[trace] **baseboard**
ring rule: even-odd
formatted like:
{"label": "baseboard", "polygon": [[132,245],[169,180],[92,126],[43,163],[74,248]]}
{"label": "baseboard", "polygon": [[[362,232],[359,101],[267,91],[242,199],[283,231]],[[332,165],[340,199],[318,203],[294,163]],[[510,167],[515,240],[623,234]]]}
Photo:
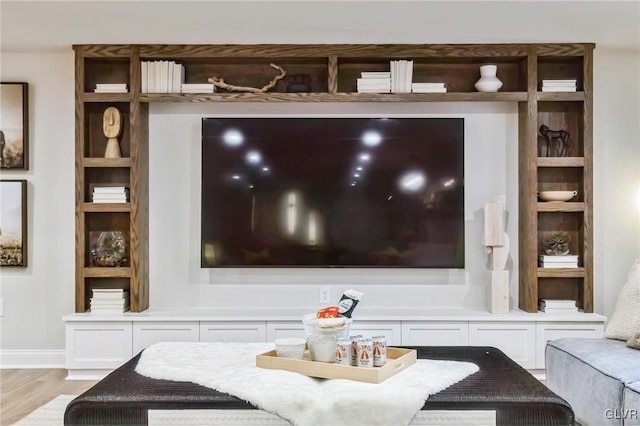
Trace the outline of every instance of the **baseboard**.
{"label": "baseboard", "polygon": [[62,349],[60,350],[0,350],[0,368],[5,369],[51,369],[66,368],[66,351]]}

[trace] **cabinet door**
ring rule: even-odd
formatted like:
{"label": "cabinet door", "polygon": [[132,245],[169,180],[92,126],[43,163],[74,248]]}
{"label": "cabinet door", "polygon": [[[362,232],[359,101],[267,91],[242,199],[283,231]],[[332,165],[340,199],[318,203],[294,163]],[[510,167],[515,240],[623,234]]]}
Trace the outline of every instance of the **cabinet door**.
{"label": "cabinet door", "polygon": [[535,347],[536,342],[535,327],[535,323],[531,322],[511,322],[507,323],[503,322],[478,322],[474,323],[472,321],[469,325],[469,345],[474,346],[488,346],[497,348],[504,352],[505,354],[525,368],[534,368],[536,352]]}
{"label": "cabinet door", "polygon": [[272,342],[279,338],[287,338],[291,337],[300,338],[306,338],[306,334],[304,329],[304,325],[299,321],[293,322],[268,322],[267,324],[266,339],[268,342]]}
{"label": "cabinet door", "polygon": [[403,322],[402,329],[402,344],[412,346],[412,345],[425,346],[457,346],[468,345],[469,341],[469,329],[468,322],[464,321],[460,321],[444,322],[431,322],[427,323],[419,322]]}
{"label": "cabinet door", "polygon": [[546,346],[548,341],[566,337],[597,338],[602,338],[604,327],[602,323],[559,322],[557,323],[538,323],[536,326],[536,368],[545,368],[545,356]]}
{"label": "cabinet door", "polygon": [[365,322],[354,320],[350,329],[350,335],[363,335],[364,337],[385,336],[387,341],[387,345],[402,345],[402,337],[401,335],[402,331],[401,322],[397,321],[381,322]]}
{"label": "cabinet door", "polygon": [[207,342],[243,342],[247,343],[256,342],[266,342],[266,322],[229,322],[223,321],[217,322],[200,322],[200,341]]}
{"label": "cabinet door", "polygon": [[161,342],[174,342],[199,341],[199,324],[197,321],[187,322],[157,322],[134,322],[133,327],[133,353],[136,354],[145,348],[153,344]]}
{"label": "cabinet door", "polygon": [[99,322],[66,323],[66,365],[68,369],[82,368],[87,369],[110,369],[117,368],[133,356],[132,347],[132,323],[128,321],[103,321]]}

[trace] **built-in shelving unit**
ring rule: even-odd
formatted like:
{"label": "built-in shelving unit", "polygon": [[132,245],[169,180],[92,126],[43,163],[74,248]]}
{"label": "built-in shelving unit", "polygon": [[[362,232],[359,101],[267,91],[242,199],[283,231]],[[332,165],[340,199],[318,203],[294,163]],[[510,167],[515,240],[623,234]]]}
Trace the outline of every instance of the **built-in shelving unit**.
{"label": "built-in shelving unit", "polygon": [[[76,45],[76,258],[76,312],[87,312],[92,287],[110,287],[130,289],[131,312],[143,312],[149,304],[148,259],[148,104],[152,102],[518,102],[519,109],[519,145],[520,308],[528,312],[536,312],[538,298],[575,298],[586,313],[593,310],[592,279],[592,44],[350,45]],[[141,61],[170,60],[184,65],[186,83],[206,83],[209,77],[221,76],[230,84],[254,87],[263,87],[275,74],[269,63],[278,64],[290,74],[307,74],[311,80],[311,93],[288,93],[286,79],[281,80],[268,93],[219,92],[207,94],[141,93]],[[362,71],[388,71],[390,60],[413,59],[413,82],[445,82],[448,93],[400,93],[378,94],[356,92],[356,81]],[[129,239],[129,261],[126,267],[102,268],[93,266],[90,257],[91,238],[96,233],[113,230],[126,232]],[[580,255],[580,268],[552,270],[538,268],[537,259],[544,237],[564,230],[572,236],[571,251]],[[118,108],[124,119],[120,143],[123,159],[105,159],[106,138],[102,132],[102,114],[110,105]],[[572,137],[567,158],[541,157],[538,127],[543,123],[552,128],[566,129]],[[125,204],[96,204],[91,202],[92,187],[101,184],[126,184],[130,189],[130,202]],[[479,76],[479,65],[496,63],[503,88],[498,93],[479,93],[473,87]],[[548,189],[575,189],[579,192],[574,203],[543,203],[537,201],[537,191]],[[577,79],[578,91],[570,93],[543,93],[538,89],[541,79]],[[93,93],[96,83],[126,83],[129,93]]]}

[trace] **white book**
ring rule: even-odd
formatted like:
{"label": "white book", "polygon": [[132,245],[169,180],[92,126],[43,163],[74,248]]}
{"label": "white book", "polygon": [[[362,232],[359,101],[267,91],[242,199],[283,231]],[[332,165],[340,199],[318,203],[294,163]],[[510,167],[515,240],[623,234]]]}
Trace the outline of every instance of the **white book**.
{"label": "white book", "polygon": [[550,269],[557,268],[555,269],[564,268],[578,268],[578,264],[576,263],[565,263],[554,262],[550,263],[542,263],[539,265],[543,268]]}
{"label": "white book", "polygon": [[576,301],[571,299],[540,299],[540,303],[550,307],[567,307],[565,306],[575,307],[576,305]]}
{"label": "white book", "polygon": [[128,93],[127,89],[94,89],[94,93]]}
{"label": "white book", "polygon": [[116,204],[121,203],[126,203],[129,201],[127,200],[123,200],[105,199],[100,199],[96,200],[92,200],[93,203],[105,204],[114,203]]}
{"label": "white book", "polygon": [[186,84],[188,83],[184,83],[180,85],[182,89],[195,89],[202,88],[211,89],[216,86],[211,83],[192,83]]}
{"label": "white book", "polygon": [[448,89],[444,88],[413,88],[412,91],[414,93],[446,93]]}
{"label": "white book", "polygon": [[577,92],[576,87],[546,87],[542,86],[542,92]]}
{"label": "white book", "polygon": [[446,83],[442,82],[415,82],[413,83],[412,84],[412,88],[444,88]]}
{"label": "white book", "polygon": [[174,75],[173,77],[175,61],[169,61],[168,63],[167,76],[167,80],[168,92],[170,93],[174,93],[177,91],[174,87]]}
{"label": "white book", "polygon": [[576,261],[577,262],[579,258],[579,255],[540,255],[539,258],[540,261],[549,262],[572,262]]}
{"label": "white book", "polygon": [[391,89],[390,88],[384,89],[377,89],[365,88],[361,88],[356,91],[359,93],[391,93]]}
{"label": "white book", "polygon": [[389,78],[358,78],[357,81],[358,84],[367,85],[374,85],[378,84],[383,85],[390,85],[391,83],[391,79]]}
{"label": "white book", "polygon": [[543,84],[576,84],[577,80],[575,79],[549,79],[545,80],[541,80]]}
{"label": "white book", "polygon": [[105,193],[112,193],[116,192],[118,193],[122,192],[129,191],[129,188],[125,186],[95,186],[93,189],[94,193],[98,192]]}
{"label": "white book", "polygon": [[103,83],[97,83],[96,86],[96,88],[101,88],[105,89],[114,88],[118,88],[122,89],[122,88],[126,89],[127,85],[126,83],[107,84]]}
{"label": "white book", "polygon": [[184,66],[181,64],[176,63],[174,66],[174,75],[176,91],[180,92],[183,82],[184,84],[185,78],[185,73]]}
{"label": "white book", "polygon": [[413,75],[413,60],[409,60],[407,61],[406,74],[406,80],[404,88],[405,92],[411,92],[411,88]]}
{"label": "white book", "polygon": [[141,92],[143,93],[147,93],[148,88],[147,71],[147,62],[142,60],[141,65]]}
{"label": "white book", "polygon": [[390,78],[391,76],[391,72],[389,71],[368,71],[370,72],[364,71],[366,72],[361,72],[361,77],[366,78]]}

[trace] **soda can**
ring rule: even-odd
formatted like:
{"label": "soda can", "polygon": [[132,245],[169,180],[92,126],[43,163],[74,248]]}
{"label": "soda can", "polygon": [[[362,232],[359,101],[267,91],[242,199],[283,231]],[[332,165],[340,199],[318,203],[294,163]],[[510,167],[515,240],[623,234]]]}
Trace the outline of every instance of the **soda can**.
{"label": "soda can", "polygon": [[380,367],[385,365],[387,359],[386,340],[386,336],[372,336],[373,348],[373,365],[376,367]]}
{"label": "soda can", "polygon": [[350,339],[338,339],[336,346],[336,364],[345,365],[351,365],[351,349],[352,343]]}
{"label": "soda can", "polygon": [[350,336],[351,346],[351,365],[353,366],[357,366],[357,342],[364,336],[360,335],[353,335],[355,336]]}
{"label": "soda can", "polygon": [[357,367],[373,368],[373,343],[371,339],[362,339],[357,342]]}

